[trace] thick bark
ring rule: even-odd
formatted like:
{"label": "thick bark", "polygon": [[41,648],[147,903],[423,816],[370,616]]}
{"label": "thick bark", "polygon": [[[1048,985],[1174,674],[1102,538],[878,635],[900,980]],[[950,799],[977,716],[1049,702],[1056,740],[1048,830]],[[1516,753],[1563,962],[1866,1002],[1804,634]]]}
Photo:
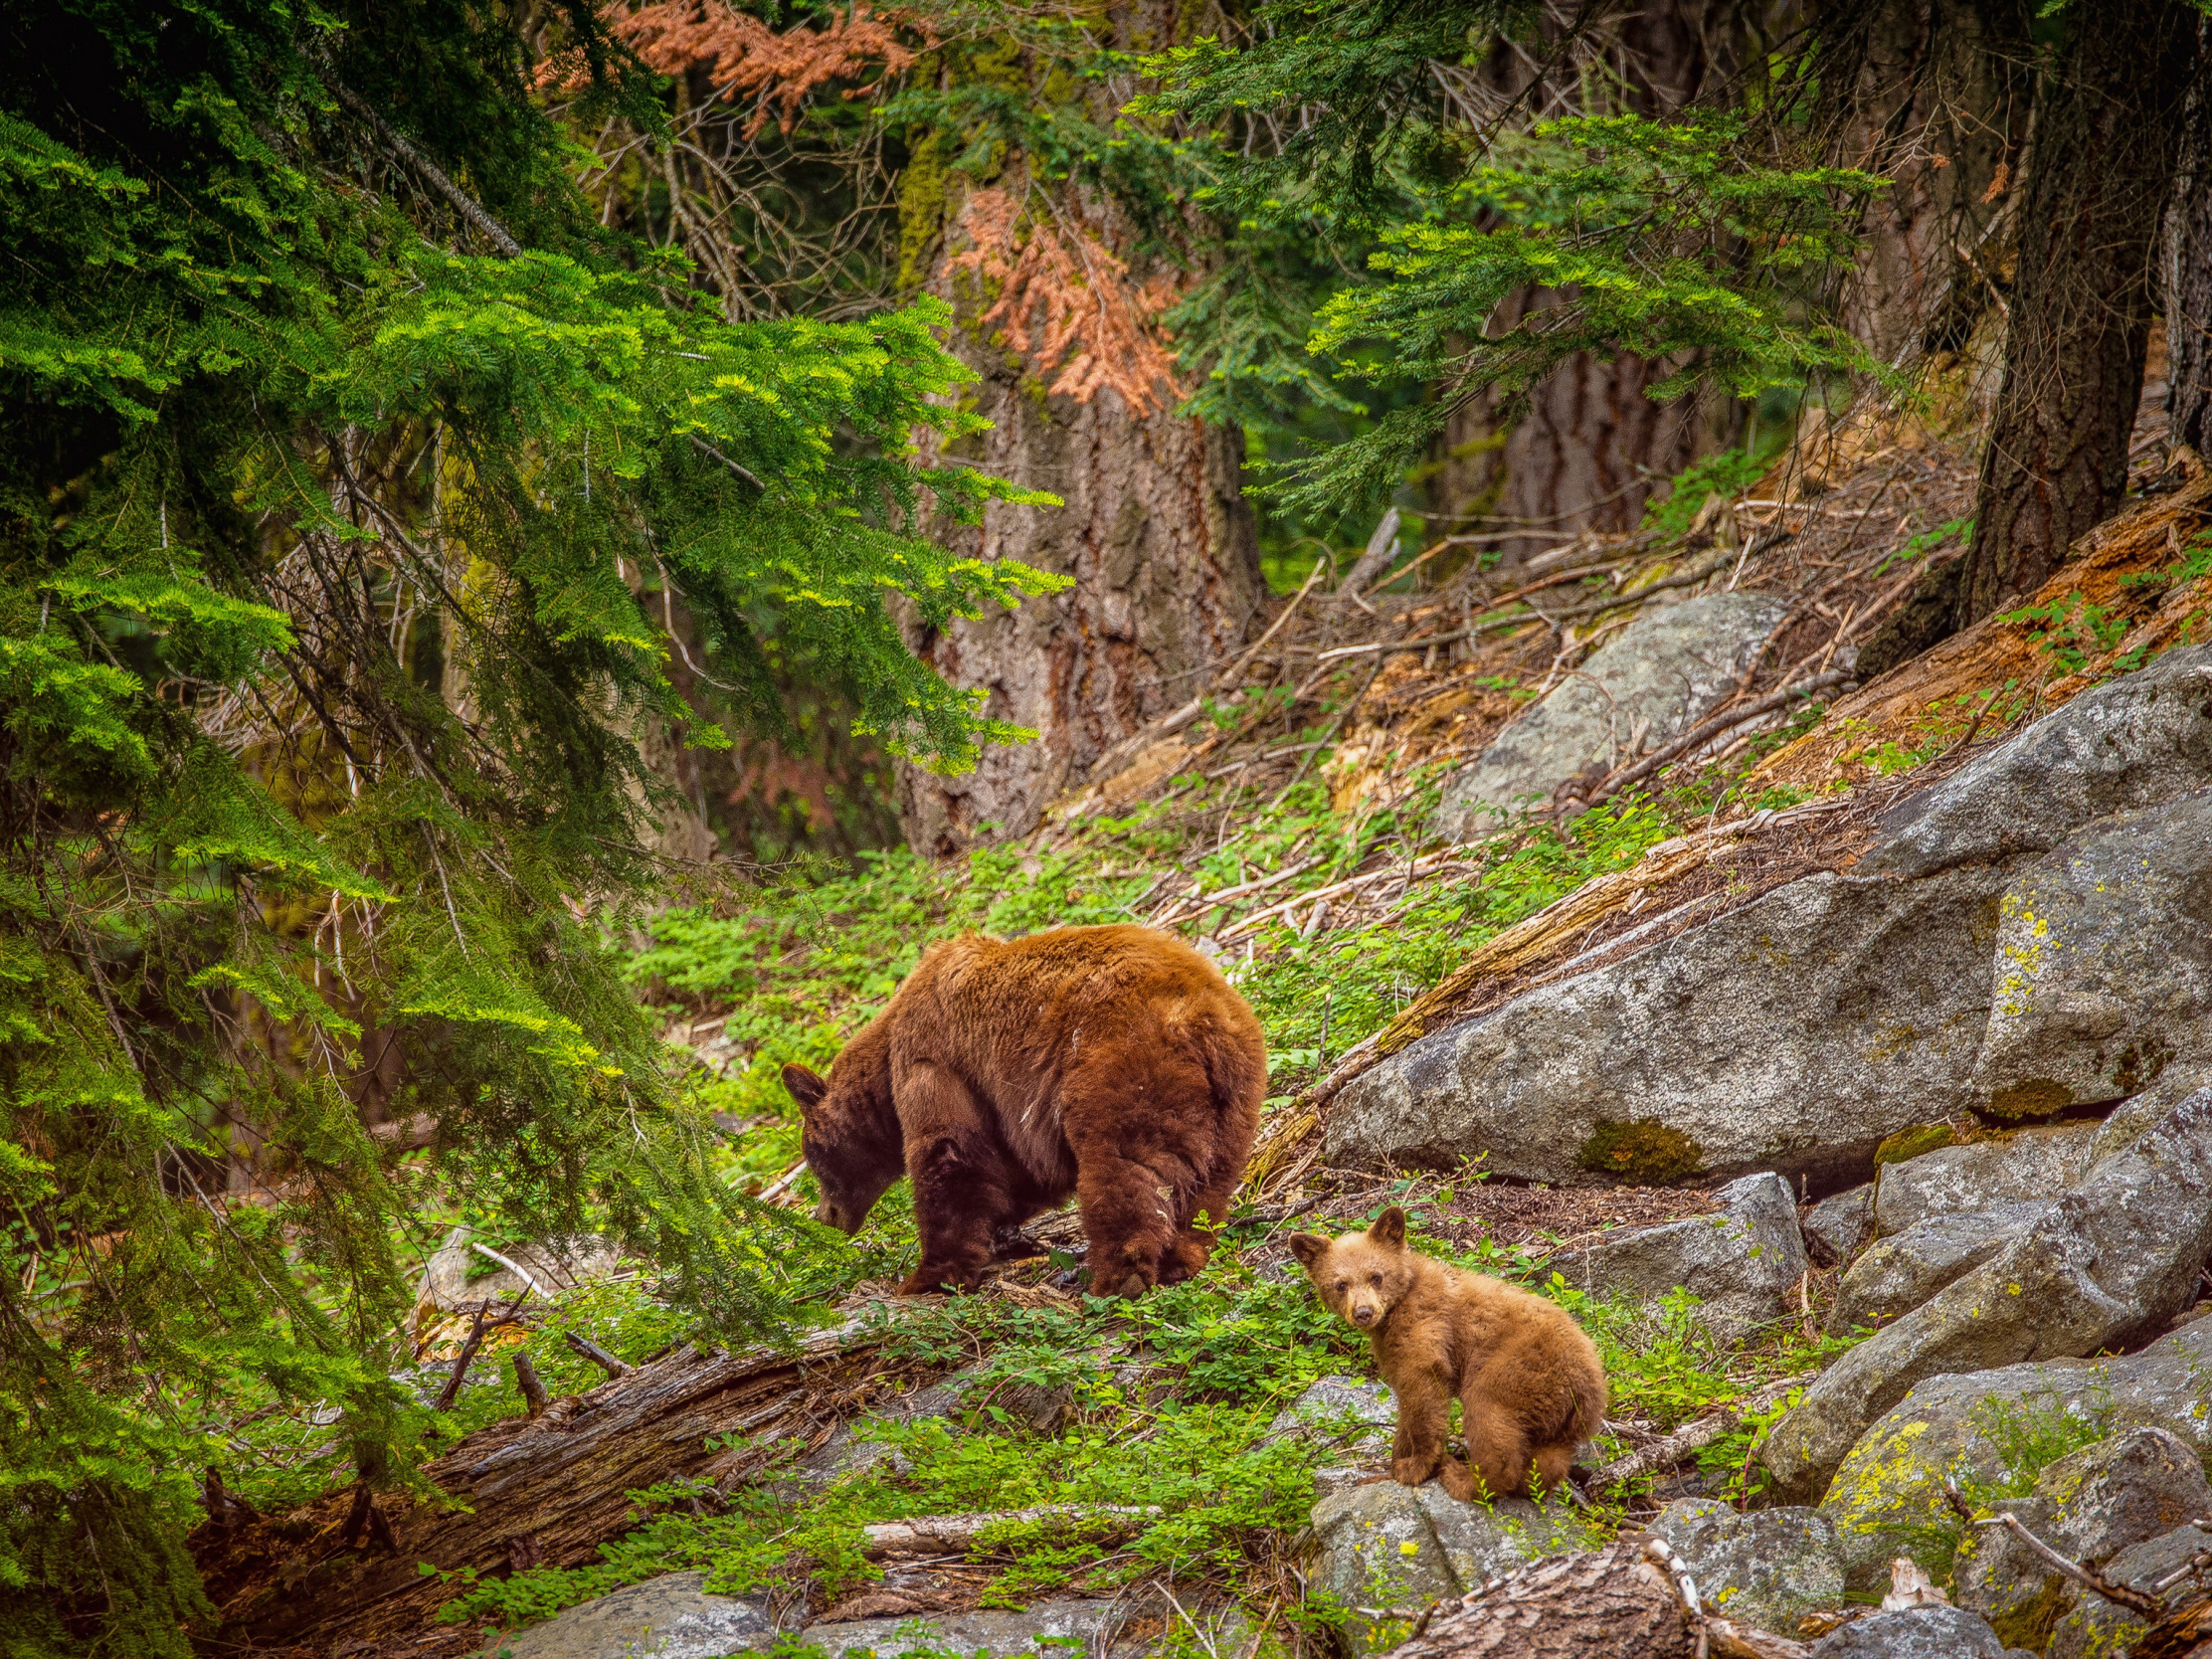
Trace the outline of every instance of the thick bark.
{"label": "thick bark", "polygon": [[[685,1477],[730,1487],[762,1467],[779,1438],[813,1436],[827,1397],[854,1386],[877,1362],[871,1348],[842,1331],[820,1334],[792,1352],[760,1351],[703,1360],[688,1347],[530,1416],[500,1421],[472,1435],[423,1472],[449,1503],[386,1495],[375,1501],[391,1544],[382,1548],[342,1537],[354,1494],[343,1490],[296,1511],[227,1527],[210,1523],[190,1541],[229,1640],[242,1645],[345,1649],[347,1641],[377,1642],[435,1631],[437,1610],[468,1588],[461,1573],[500,1574],[519,1565],[574,1566],[598,1559],[598,1545],[636,1526],[637,1508],[627,1492]],[[708,1447],[708,1437],[734,1435],[741,1445]],[[451,1652],[478,1645],[458,1630]],[[421,1574],[419,1562],[438,1567],[441,1575]]]}
{"label": "thick bark", "polygon": [[2163,312],[2166,323],[2170,439],[2203,453],[2212,419],[2212,22],[2198,23],[2198,69],[2188,94],[2167,218]]}
{"label": "thick bark", "polygon": [[2029,121],[2033,84],[2028,8],[2021,0],[1843,0],[1824,21],[1823,116],[1833,129],[1836,160],[1893,180],[1865,209],[1859,267],[1844,296],[1845,320],[1878,360],[1895,367],[1924,352],[1955,351],[1966,344],[1986,310],[1998,305],[2012,267],[2011,205]]}
{"label": "thick bark", "polygon": [[[982,323],[996,296],[950,263],[965,252],[959,203],[947,202],[950,234],[935,285],[960,311],[952,345],[982,376],[972,406],[995,426],[959,451],[986,470],[1061,496],[1062,508],[992,506],[980,530],[950,530],[947,538],[982,559],[1014,559],[1075,580],[1071,589],[934,632],[909,624],[908,643],[952,684],[986,691],[985,714],[1037,731],[1034,742],[988,748],[974,772],[945,778],[902,763],[897,774],[900,818],[910,845],[938,858],[1033,828],[1056,795],[1083,782],[1105,751],[1203,688],[1206,674],[1247,639],[1265,596],[1251,511],[1241,495],[1242,435],[1177,416],[1169,406],[1139,413],[1110,385],[1082,399],[1050,392],[1055,367],[1008,348],[1001,323]],[[1080,238],[1123,258],[1139,239],[1111,206],[1069,186],[1033,178],[1017,156],[993,185],[1073,248]],[[1154,2],[1110,7],[1107,24],[1119,45],[1178,39],[1179,8]],[[1091,276],[1137,289],[1156,273],[1132,268],[1125,276]],[[1077,350],[1114,345],[1078,334]]]}
{"label": "thick bark", "polygon": [[1426,1630],[1392,1650],[1392,1659],[1545,1659],[1604,1655],[1611,1659],[1690,1659],[1698,1647],[1694,1626],[1665,1571],[1632,1543],[1620,1543],[1601,1551],[1559,1558],[1522,1570],[1467,1596],[1458,1609],[1435,1617]]}
{"label": "thick bark", "polygon": [[[1578,355],[1564,362],[1533,394],[1526,410],[1511,418],[1487,397],[1460,409],[1438,441],[1425,484],[1427,510],[1451,529],[1528,527],[1529,535],[1497,544],[1509,563],[1590,529],[1619,531],[1636,525],[1654,485],[1734,437],[1734,413],[1692,396],[1662,406],[1645,391],[1680,367],[1625,354],[1609,361]],[[1690,0],[1652,0],[1619,19],[1594,38],[1581,76],[1569,65],[1557,88],[1531,92],[1531,57],[1503,45],[1493,52],[1481,77],[1499,94],[1526,97],[1531,110],[1558,112],[1552,102],[1578,103],[1590,84],[1618,87],[1621,106],[1654,116],[1678,110],[1732,76],[1750,48],[1749,7],[1693,4]],[[1546,302],[1540,292],[1502,309],[1493,326],[1508,327],[1527,306]]]}
{"label": "thick bark", "polygon": [[2062,562],[2072,541],[2114,510],[2125,486],[2128,439],[2139,399],[2152,317],[2152,258],[2176,158],[2182,99],[2195,68],[2196,28],[2181,0],[2115,0],[2068,10],[2064,45],[2039,96],[2007,337],[2005,370],[1978,481],[1975,538],[1967,555],[1956,618],[1962,627],[2036,587]]}

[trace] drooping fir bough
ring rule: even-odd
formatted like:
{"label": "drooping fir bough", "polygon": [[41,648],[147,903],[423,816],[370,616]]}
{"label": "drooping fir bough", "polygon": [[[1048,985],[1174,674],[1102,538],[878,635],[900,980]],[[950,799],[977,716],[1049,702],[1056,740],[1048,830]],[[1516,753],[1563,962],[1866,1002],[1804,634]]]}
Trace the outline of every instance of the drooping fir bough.
{"label": "drooping fir bough", "polygon": [[[761,1228],[713,1180],[601,940],[601,925],[671,879],[644,848],[654,801],[634,738],[651,720],[715,741],[666,683],[667,617],[680,604],[708,649],[700,669],[773,724],[764,643],[846,694],[885,743],[955,768],[1008,732],[907,654],[883,605],[896,592],[937,623],[1051,585],[1023,567],[953,557],[911,529],[922,506],[957,518],[1019,493],[967,467],[920,464],[914,435],[968,430],[928,304],[852,322],[726,322],[677,265],[598,230],[570,180],[561,135],[528,96],[534,65],[504,14],[444,0],[373,6],[65,0],[0,22],[0,1650],[183,1653],[182,1623],[207,1611],[181,1542],[202,1473],[231,1459],[212,1402],[240,1398],[336,1406],[336,1478],[404,1482],[425,1414],[392,1379],[409,1295],[394,1250],[425,1178],[371,1133],[378,1122],[434,1121],[437,1176],[522,1226],[574,1231],[589,1213],[660,1262],[709,1327],[759,1329],[784,1293]],[[559,17],[598,107],[650,123],[651,81],[581,4]]]}

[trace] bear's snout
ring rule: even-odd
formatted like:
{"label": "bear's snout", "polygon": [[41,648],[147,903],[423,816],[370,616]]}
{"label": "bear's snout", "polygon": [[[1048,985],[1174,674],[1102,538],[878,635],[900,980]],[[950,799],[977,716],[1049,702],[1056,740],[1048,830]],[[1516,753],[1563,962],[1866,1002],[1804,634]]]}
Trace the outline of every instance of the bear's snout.
{"label": "bear's snout", "polygon": [[848,1216],[831,1200],[825,1198],[816,1207],[814,1217],[818,1222],[834,1227],[848,1235],[857,1232],[857,1219]]}
{"label": "bear's snout", "polygon": [[1353,1301],[1348,1305],[1347,1313],[1352,1322],[1364,1328],[1372,1327],[1381,1319],[1383,1310],[1380,1303],[1364,1297]]}

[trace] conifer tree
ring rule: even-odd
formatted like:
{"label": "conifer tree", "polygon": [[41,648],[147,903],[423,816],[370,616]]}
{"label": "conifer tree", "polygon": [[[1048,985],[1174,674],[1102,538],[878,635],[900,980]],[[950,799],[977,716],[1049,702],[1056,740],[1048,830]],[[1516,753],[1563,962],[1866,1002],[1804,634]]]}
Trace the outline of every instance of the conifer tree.
{"label": "conifer tree", "polygon": [[[436,1177],[521,1228],[575,1232],[591,1219],[656,1260],[707,1330],[758,1331],[779,1317],[792,1251],[714,1182],[602,932],[671,877],[643,850],[652,788],[626,733],[642,714],[688,722],[667,681],[663,618],[677,600],[700,627],[707,672],[762,723],[777,721],[766,643],[842,692],[888,745],[950,767],[1010,733],[903,649],[884,596],[943,622],[1052,585],[1018,566],[955,557],[914,529],[923,509],[958,518],[1017,492],[967,467],[922,464],[915,437],[971,431],[929,303],[849,321],[732,320],[693,301],[683,269],[596,226],[565,169],[561,135],[530,97],[537,69],[505,14],[449,0],[302,8],[254,0],[62,0],[5,13],[0,68],[0,1633],[8,1654],[180,1654],[203,1599],[181,1545],[202,1471],[224,1465],[210,1402],[240,1396],[340,1406],[335,1438],[364,1488],[407,1480],[425,1414],[393,1379],[409,1293],[396,1250],[425,1177],[370,1134],[363,1113],[432,1121]],[[654,120],[651,80],[583,4],[562,4],[562,33],[599,107]]]}

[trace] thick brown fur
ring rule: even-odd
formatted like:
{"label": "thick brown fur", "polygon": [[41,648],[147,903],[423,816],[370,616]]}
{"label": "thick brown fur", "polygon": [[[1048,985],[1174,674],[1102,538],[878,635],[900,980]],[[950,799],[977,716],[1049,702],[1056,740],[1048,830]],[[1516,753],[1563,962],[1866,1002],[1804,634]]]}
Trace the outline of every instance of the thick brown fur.
{"label": "thick brown fur", "polygon": [[901,1173],[911,1176],[922,1257],[903,1292],[976,1287],[984,1268],[1017,1239],[1021,1222],[1073,1195],[1078,1198],[1094,1291],[1129,1296],[1195,1275],[1207,1260],[1211,1239],[1196,1219],[1223,1220],[1250,1151],[1266,1086],[1265,1042],[1257,1019],[1207,959],[1172,935],[1130,925],[1055,930],[1007,943],[971,934],[931,949],[880,1015],[847,1043],[825,1080],[803,1066],[785,1066],[784,1081],[804,1110],[804,1154],[824,1193],[817,1217],[851,1233]]}
{"label": "thick brown fur", "polygon": [[[1571,1316],[1552,1303],[1493,1278],[1451,1267],[1406,1248],[1404,1212],[1386,1209],[1370,1229],[1331,1239],[1300,1233],[1289,1241],[1327,1307],[1370,1335],[1377,1370],[1395,1394],[1398,1416],[1391,1473],[1400,1484],[1416,1487],[1436,1475],[1450,1495],[1463,1501],[1528,1492],[1533,1478],[1548,1490],[1566,1479],[1574,1448],[1602,1425],[1607,1386],[1596,1349]],[[1468,1467],[1446,1455],[1449,1401],[1460,1398]]]}

